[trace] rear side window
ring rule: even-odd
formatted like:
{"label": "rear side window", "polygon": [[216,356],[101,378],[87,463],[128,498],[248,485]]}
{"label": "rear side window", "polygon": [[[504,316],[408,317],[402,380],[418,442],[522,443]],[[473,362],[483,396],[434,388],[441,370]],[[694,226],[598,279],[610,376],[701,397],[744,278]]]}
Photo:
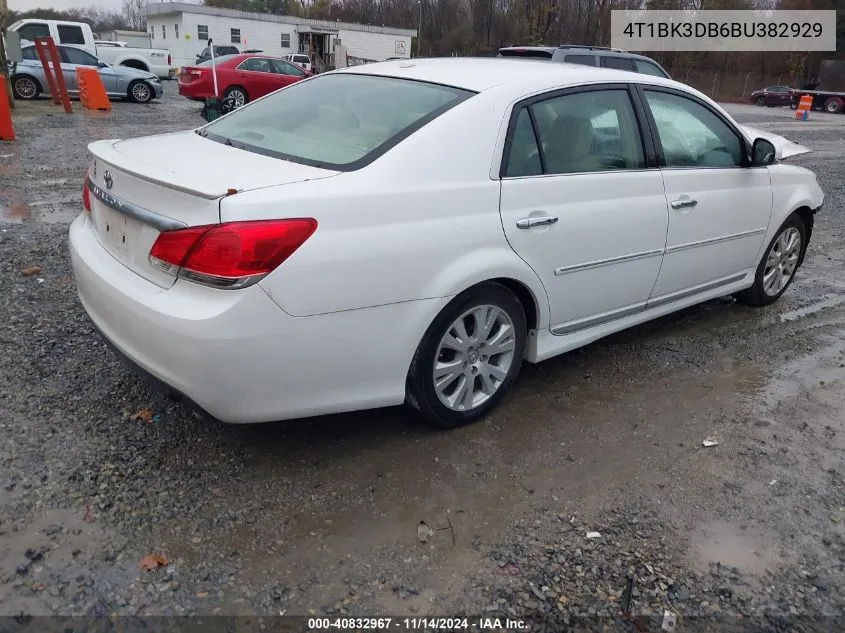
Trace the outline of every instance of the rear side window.
{"label": "rear side window", "polygon": [[321,167],[348,171],[363,167],[410,134],[474,94],[469,91],[430,83],[394,78],[349,74],[323,75],[313,80],[300,82],[233,112],[204,127],[199,133],[210,139],[256,153]]}
{"label": "rear side window", "polygon": [[31,23],[23,26],[18,30],[21,39],[33,41],[38,37],[49,37],[51,34],[47,24],[39,23]]}
{"label": "rear side window", "polygon": [[644,74],[666,78],[669,76],[664,72],[655,64],[651,62],[640,60],[635,61],[636,72]]}
{"label": "rear side window", "polygon": [[25,60],[38,60],[37,52],[34,46],[30,47],[22,48],[22,58]]}
{"label": "rear side window", "polygon": [[565,62],[575,64],[590,66],[596,66],[596,59],[595,55],[567,55],[564,59]]}
{"label": "rear side window", "polygon": [[610,57],[606,56],[601,58],[602,66],[613,69],[616,69],[635,72],[635,67],[633,61],[627,58],[615,57]]}

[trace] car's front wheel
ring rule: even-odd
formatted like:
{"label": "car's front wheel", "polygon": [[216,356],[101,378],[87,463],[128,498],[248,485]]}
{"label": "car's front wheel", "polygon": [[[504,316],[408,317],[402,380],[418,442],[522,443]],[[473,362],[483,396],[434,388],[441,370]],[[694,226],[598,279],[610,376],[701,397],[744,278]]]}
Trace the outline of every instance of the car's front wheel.
{"label": "car's front wheel", "polygon": [[432,323],[419,345],[412,362],[407,379],[407,402],[433,425],[440,428],[455,428],[479,420],[499,403],[518,375],[522,363],[527,331],[525,312],[518,298],[507,288],[497,283],[486,282],[470,289],[454,298]]}
{"label": "car's front wheel", "polygon": [[765,97],[761,96],[759,96],[756,100],[756,104],[761,107],[766,105],[766,101]]}
{"label": "car's front wheel", "polygon": [[148,103],[153,99],[154,95],[153,89],[145,81],[137,80],[132,82],[128,88],[128,95],[131,100],[138,103]]}
{"label": "car's front wheel", "polygon": [[735,295],[738,300],[748,305],[763,306],[773,303],[782,295],[794,279],[806,241],[806,226],[802,218],[796,214],[792,214],[780,228],[770,243],[756,271],[753,286]]}

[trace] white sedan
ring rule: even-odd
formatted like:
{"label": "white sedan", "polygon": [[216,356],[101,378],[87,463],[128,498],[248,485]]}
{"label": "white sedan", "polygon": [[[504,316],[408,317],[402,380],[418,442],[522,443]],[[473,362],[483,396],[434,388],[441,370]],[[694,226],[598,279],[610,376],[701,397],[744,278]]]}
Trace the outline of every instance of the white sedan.
{"label": "white sedan", "polygon": [[135,139],[95,141],[84,190],[84,210],[70,228],[70,248],[81,302],[102,335],[135,364],[214,417],[232,423],[261,422],[408,403],[438,427],[455,427],[483,417],[501,401],[524,361],[537,363],[627,327],[727,294],[755,307],[773,303],[787,289],[804,257],[823,194],[812,172],[781,160],[808,150],[779,137],[743,128],[705,95],[671,80],[607,69],[495,59],[444,58],[386,62],[323,74],[271,94],[196,130]]}

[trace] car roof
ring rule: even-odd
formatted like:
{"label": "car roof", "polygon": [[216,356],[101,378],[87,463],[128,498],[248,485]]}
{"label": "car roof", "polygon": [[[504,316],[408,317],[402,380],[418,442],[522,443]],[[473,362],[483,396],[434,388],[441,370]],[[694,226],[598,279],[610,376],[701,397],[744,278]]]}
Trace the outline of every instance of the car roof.
{"label": "car roof", "polygon": [[508,84],[536,83],[541,91],[546,84],[550,87],[562,87],[587,83],[620,82],[652,83],[658,85],[677,86],[689,91],[690,89],[677,82],[659,77],[632,72],[606,68],[565,63],[550,63],[545,60],[527,60],[496,57],[488,58],[418,58],[406,60],[384,61],[379,63],[344,68],[331,73],[376,75],[411,79],[446,85],[475,92],[479,92]]}

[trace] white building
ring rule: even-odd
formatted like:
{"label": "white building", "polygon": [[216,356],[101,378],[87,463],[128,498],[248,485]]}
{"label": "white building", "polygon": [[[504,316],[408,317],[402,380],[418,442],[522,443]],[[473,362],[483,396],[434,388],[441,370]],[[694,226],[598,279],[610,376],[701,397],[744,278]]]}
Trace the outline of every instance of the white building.
{"label": "white building", "polygon": [[257,13],[175,2],[149,3],[144,9],[152,47],[169,49],[175,66],[191,65],[206,46],[209,38],[217,45],[233,45],[240,50],[259,50],[270,55],[304,52],[318,55],[317,67],[322,62],[331,66],[336,45],[341,44],[345,47],[351,64],[357,61],[382,61],[391,57],[408,58],[411,52],[411,38],[417,35],[417,30],[403,29]]}

